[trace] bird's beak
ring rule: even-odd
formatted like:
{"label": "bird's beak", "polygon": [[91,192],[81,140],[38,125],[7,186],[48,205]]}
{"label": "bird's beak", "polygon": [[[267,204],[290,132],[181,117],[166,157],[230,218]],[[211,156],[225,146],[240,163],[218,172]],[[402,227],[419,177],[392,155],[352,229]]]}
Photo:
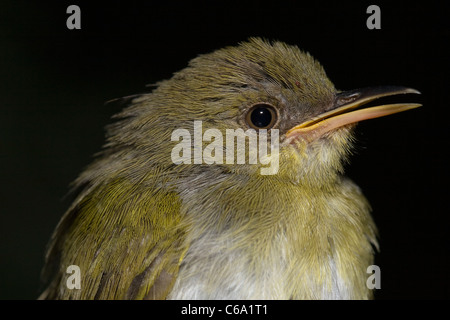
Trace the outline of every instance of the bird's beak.
{"label": "bird's beak", "polygon": [[381,117],[400,112],[419,107],[422,104],[412,103],[389,104],[355,110],[356,108],[382,97],[401,94],[420,94],[420,92],[411,88],[392,86],[384,86],[382,87],[373,87],[342,92],[336,95],[332,109],[296,126],[292,128],[286,133],[286,137],[290,140],[294,139],[299,136],[311,140],[315,139],[332,130],[348,124],[355,123],[364,120]]}

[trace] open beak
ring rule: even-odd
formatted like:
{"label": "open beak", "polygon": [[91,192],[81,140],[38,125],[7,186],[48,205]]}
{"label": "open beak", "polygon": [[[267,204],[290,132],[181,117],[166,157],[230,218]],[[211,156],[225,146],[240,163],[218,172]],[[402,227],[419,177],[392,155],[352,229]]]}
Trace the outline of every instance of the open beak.
{"label": "open beak", "polygon": [[381,87],[373,87],[342,92],[337,94],[332,109],[296,126],[292,128],[286,133],[286,137],[290,140],[300,136],[309,140],[313,140],[332,130],[346,125],[364,120],[381,117],[400,112],[419,107],[422,104],[412,103],[389,104],[355,110],[356,108],[382,97],[401,94],[420,94],[420,92],[414,89],[404,87],[392,86],[383,86]]}

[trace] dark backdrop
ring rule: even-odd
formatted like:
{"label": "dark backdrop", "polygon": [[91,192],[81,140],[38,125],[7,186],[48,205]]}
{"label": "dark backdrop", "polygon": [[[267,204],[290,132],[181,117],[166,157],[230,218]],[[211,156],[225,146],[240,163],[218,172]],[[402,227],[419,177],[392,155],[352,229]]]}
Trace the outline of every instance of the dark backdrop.
{"label": "dark backdrop", "polygon": [[[306,4],[299,1],[273,1],[270,5],[257,1],[238,1],[193,3],[186,1],[181,2],[95,1],[95,6],[87,1],[2,1],[0,8],[0,288],[0,299],[35,299],[39,292],[39,276],[46,244],[53,229],[72,199],[64,199],[70,183],[100,148],[104,140],[103,128],[121,107],[114,104],[104,105],[107,100],[149,90],[144,85],[168,78],[198,54],[207,52],[257,36],[285,41],[308,51],[323,64],[331,80],[342,90],[374,85],[405,85],[421,90],[422,96],[404,97],[410,101],[423,103],[424,107],[398,115],[361,123],[358,129],[359,147],[346,172],[361,187],[373,206],[373,215],[380,231],[381,252],[375,258],[381,269],[381,289],[376,292],[377,299],[449,298],[448,181],[447,155],[448,143],[448,51],[444,52],[450,39],[446,11],[432,2],[377,3],[381,9],[381,30],[368,30],[366,26],[368,0],[355,4]],[[81,30],[68,30],[66,9],[72,3],[81,7]]]}

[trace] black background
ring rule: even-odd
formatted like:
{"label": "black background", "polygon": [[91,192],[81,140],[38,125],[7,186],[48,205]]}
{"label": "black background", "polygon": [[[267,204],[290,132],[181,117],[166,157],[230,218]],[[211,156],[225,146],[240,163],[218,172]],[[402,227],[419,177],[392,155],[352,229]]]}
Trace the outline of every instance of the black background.
{"label": "black background", "polygon": [[[85,1],[2,1],[0,8],[0,289],[0,299],[35,299],[39,293],[39,276],[46,244],[57,222],[70,203],[70,198],[64,199],[70,183],[91,160],[104,142],[104,127],[121,107],[113,104],[105,105],[107,100],[150,90],[144,85],[169,78],[195,56],[257,36],[283,41],[308,51],[321,62],[336,87],[343,90],[375,85],[403,85],[421,90],[422,96],[404,96],[402,101],[421,102],[422,108],[384,118],[361,123],[358,128],[359,146],[346,172],[362,189],[373,206],[373,216],[379,228],[381,251],[375,258],[381,269],[381,289],[376,292],[376,299],[441,299],[450,297],[448,181],[447,155],[448,145],[448,46],[449,40],[448,11],[433,2],[374,2],[381,7],[381,30],[367,30],[366,23],[368,2],[330,4],[299,1],[272,1],[270,5],[260,1],[192,2],[95,1],[96,5]],[[72,3],[81,7],[81,30],[68,30],[66,9]]]}

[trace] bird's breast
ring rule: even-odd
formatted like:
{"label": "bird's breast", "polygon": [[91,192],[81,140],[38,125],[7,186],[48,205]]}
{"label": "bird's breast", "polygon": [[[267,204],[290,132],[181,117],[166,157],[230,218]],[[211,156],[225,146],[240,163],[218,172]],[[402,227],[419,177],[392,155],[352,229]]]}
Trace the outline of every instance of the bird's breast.
{"label": "bird's breast", "polygon": [[[236,193],[245,194],[236,186],[211,196],[209,187],[204,195],[201,190],[196,190],[196,196],[189,194],[186,211],[194,210],[189,242],[190,246],[181,264],[178,277],[169,298],[174,299],[362,299],[371,297],[366,285],[366,270],[373,258],[371,243],[374,239],[374,229],[367,203],[357,187],[351,181],[343,181],[340,187],[331,192],[307,192],[296,186],[291,186],[278,193],[268,186],[259,185],[258,201],[248,196],[236,197]],[[214,198],[215,206],[208,205],[207,198]],[[265,190],[273,191],[265,195]]]}

